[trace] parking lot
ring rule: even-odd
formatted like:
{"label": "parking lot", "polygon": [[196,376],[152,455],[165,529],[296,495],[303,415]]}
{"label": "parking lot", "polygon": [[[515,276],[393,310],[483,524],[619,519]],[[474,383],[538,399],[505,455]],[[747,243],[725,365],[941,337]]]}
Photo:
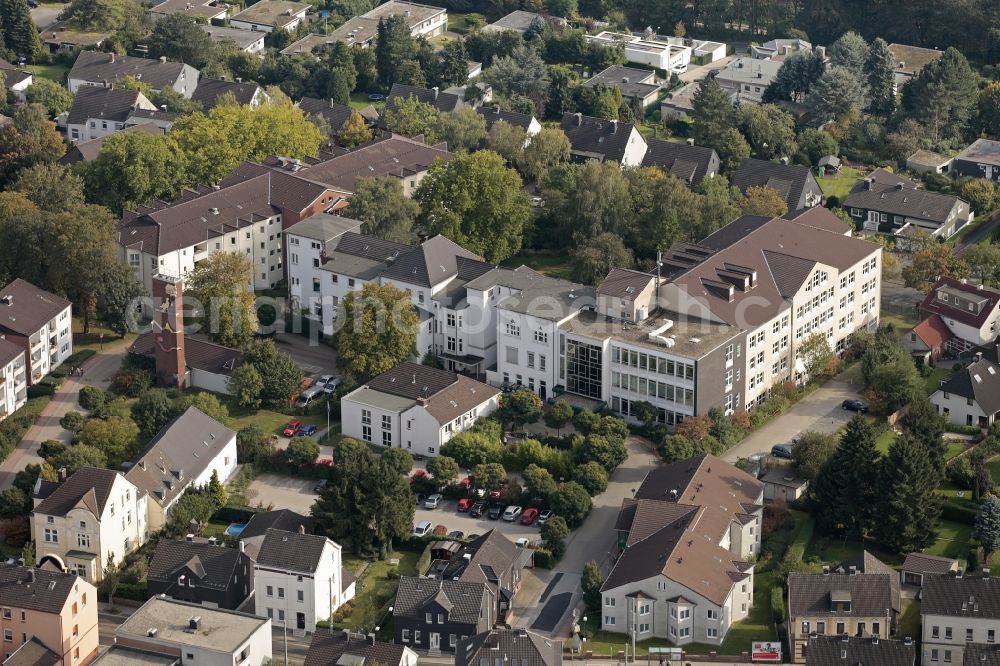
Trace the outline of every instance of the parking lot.
{"label": "parking lot", "polygon": [[309,516],[311,507],[317,496],[313,489],[317,481],[310,479],[301,479],[273,474],[260,474],[253,480],[248,490],[248,499],[255,504],[259,501],[265,505],[271,504],[276,509],[289,509]]}
{"label": "parking lot", "polygon": [[413,522],[418,523],[424,520],[430,521],[431,526],[444,525],[449,532],[456,531],[461,531],[467,536],[471,534],[482,534],[494,528],[498,529],[505,534],[510,535],[512,540],[525,537],[533,541],[540,539],[540,526],[536,523],[530,526],[525,526],[516,521],[512,523],[501,520],[489,520],[485,514],[480,518],[473,518],[466,512],[461,513],[457,512],[457,501],[452,499],[444,499],[437,509],[430,510],[418,505]]}

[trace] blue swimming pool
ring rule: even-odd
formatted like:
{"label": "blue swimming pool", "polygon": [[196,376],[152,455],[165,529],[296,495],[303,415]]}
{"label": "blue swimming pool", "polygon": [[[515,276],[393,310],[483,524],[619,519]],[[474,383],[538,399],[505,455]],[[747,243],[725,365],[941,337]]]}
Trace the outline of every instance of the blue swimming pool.
{"label": "blue swimming pool", "polygon": [[226,530],[226,534],[233,537],[238,537],[242,532],[247,525],[244,523],[233,523],[228,526]]}

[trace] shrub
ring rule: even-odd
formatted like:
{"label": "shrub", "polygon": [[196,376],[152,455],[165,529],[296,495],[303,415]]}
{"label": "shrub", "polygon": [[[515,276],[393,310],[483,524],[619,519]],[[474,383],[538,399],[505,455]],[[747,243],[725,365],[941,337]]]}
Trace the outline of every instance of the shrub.
{"label": "shrub", "polygon": [[91,412],[98,411],[103,407],[106,401],[106,397],[103,391],[96,387],[90,386],[84,386],[80,389],[79,396],[79,403],[81,407]]}
{"label": "shrub", "polygon": [[39,384],[34,384],[28,387],[27,392],[27,396],[29,399],[34,398],[54,396],[56,388],[50,384],[37,383]]}
{"label": "shrub", "polygon": [[60,420],[60,426],[64,429],[73,432],[78,431],[83,424],[85,419],[81,413],[76,411],[70,410]]}
{"label": "shrub", "polygon": [[541,547],[534,550],[534,564],[537,568],[550,569],[556,564],[557,560],[547,548]]}
{"label": "shrub", "polygon": [[942,503],[941,519],[970,525],[974,525],[977,514],[975,509],[957,504],[948,500]]}
{"label": "shrub", "polygon": [[152,374],[145,369],[126,367],[116,372],[112,379],[109,389],[111,392],[128,397],[137,397],[152,386]]}
{"label": "shrub", "polygon": [[771,597],[770,602],[773,621],[776,625],[783,623],[785,619],[784,589],[780,585],[775,585],[771,590]]}

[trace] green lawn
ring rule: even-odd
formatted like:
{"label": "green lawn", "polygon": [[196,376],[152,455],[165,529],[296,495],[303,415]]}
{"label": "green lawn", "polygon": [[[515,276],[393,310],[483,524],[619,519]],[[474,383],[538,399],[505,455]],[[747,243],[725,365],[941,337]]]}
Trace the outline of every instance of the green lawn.
{"label": "green lawn", "polygon": [[384,101],[373,102],[368,99],[368,93],[359,91],[351,94],[349,102],[350,106],[359,110],[369,106],[374,106],[381,115],[384,111],[385,105]]}
{"label": "green lawn", "polygon": [[909,637],[919,641],[921,624],[920,607],[920,602],[915,599],[903,599],[901,612],[897,620],[897,636],[902,637]]}
{"label": "green lawn", "polygon": [[316,425],[324,428],[326,424],[326,416],[320,402],[306,415],[291,415],[276,411],[265,409],[253,411],[239,406],[231,396],[224,396],[218,395],[219,400],[228,408],[232,423],[231,428],[238,430],[253,423],[266,433],[280,434],[284,427],[290,420],[297,419],[306,425]]}
{"label": "green lawn", "polygon": [[822,564],[835,564],[841,563],[853,557],[859,553],[861,548],[858,544],[851,542],[845,542],[840,539],[829,538],[824,536],[815,536],[807,546],[804,559],[808,561],[815,558],[821,562],[816,568],[820,572]]}
{"label": "green lawn", "polygon": [[550,276],[569,280],[573,278],[574,270],[570,259],[567,255],[545,254],[519,254],[504,261],[503,265],[510,267],[518,267],[523,264],[537,271]]}
{"label": "green lawn", "polygon": [[[72,324],[74,350],[86,349],[87,348],[99,350],[102,343],[106,344],[115,342],[121,339],[120,335],[99,323],[95,321],[91,321],[90,330],[86,333],[83,332],[83,323],[80,317],[74,316]],[[125,336],[128,341],[134,340],[137,334],[129,333]]]}
{"label": "green lawn", "polygon": [[995,484],[1000,484],[1000,456],[990,461],[986,466],[990,473]]}
{"label": "green lawn", "polygon": [[65,83],[66,77],[70,67],[64,64],[33,64],[26,66],[26,69],[40,77],[49,79],[61,85]]}
{"label": "green lawn", "polygon": [[896,433],[890,429],[888,429],[881,434],[876,440],[876,447],[882,455],[887,455],[889,448],[896,438]]}
{"label": "green lawn", "polygon": [[852,187],[861,176],[861,171],[843,165],[839,173],[832,176],[828,176],[818,177],[817,180],[825,197],[835,196],[842,200],[848,195]]}
{"label": "green lawn", "polygon": [[[409,575],[416,575],[420,553],[410,551],[394,552],[386,559],[372,562],[358,580],[355,599],[351,603],[351,609],[342,620],[334,623],[339,629],[348,628],[355,630],[372,631],[376,625],[384,620],[388,605],[395,596],[398,585],[398,576]],[[356,574],[362,569],[365,561],[352,555],[344,556],[343,565]],[[393,558],[399,558],[399,567],[392,566],[388,561]],[[390,579],[389,574],[394,569],[397,575]]]}
{"label": "green lawn", "polygon": [[973,526],[949,521],[940,521],[937,541],[924,551],[929,554],[957,558],[964,558],[968,552],[970,539],[973,531]]}
{"label": "green lawn", "polygon": [[950,369],[940,366],[932,368],[931,374],[924,378],[925,385],[928,395],[932,394],[939,388],[941,380],[945,379],[952,373]]}
{"label": "green lawn", "polygon": [[944,457],[945,461],[949,461],[965,451],[968,447],[965,443],[956,441],[954,442],[946,442],[946,451]]}
{"label": "green lawn", "polygon": [[464,34],[470,30],[467,14],[449,12],[448,17],[448,30],[458,33]]}
{"label": "green lawn", "polygon": [[880,313],[880,324],[885,325],[892,324],[893,326],[900,335],[912,328],[917,322],[917,320],[894,313],[883,310]]}
{"label": "green lawn", "polygon": [[770,603],[771,591],[774,581],[774,572],[756,572],[754,580],[754,604],[748,617],[744,620],[733,624],[720,647],[703,644],[692,644],[684,648],[686,654],[705,654],[714,651],[722,655],[737,655],[750,650],[754,641],[777,641],[777,635],[772,624]]}
{"label": "green lawn", "polygon": [[948,481],[946,481],[939,486],[937,493],[954,503],[974,508],[977,506],[972,496],[972,491],[968,489],[963,489],[956,486]]}

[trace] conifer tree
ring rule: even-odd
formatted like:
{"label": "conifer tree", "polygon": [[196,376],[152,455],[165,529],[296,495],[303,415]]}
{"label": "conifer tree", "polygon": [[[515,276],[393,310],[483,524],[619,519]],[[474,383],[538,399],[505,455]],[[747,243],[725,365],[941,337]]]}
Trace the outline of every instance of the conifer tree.
{"label": "conifer tree", "polygon": [[927,398],[921,398],[909,404],[900,424],[903,430],[924,446],[927,452],[931,466],[936,474],[939,483],[944,482],[946,475],[945,455],[947,448],[943,440],[944,428],[944,421]]}
{"label": "conifer tree", "polygon": [[925,548],[934,542],[941,510],[940,499],[935,493],[939,484],[937,471],[933,468],[926,446],[908,432],[904,432],[892,445],[880,465],[878,518],[875,532],[881,544],[898,552],[911,552]]}
{"label": "conifer tree", "polygon": [[30,59],[34,58],[41,51],[41,42],[39,34],[30,16],[30,11],[26,0],[0,0],[0,14],[3,24],[3,42],[7,49],[16,55],[22,55]]}
{"label": "conifer tree", "polygon": [[890,116],[896,109],[895,81],[895,61],[886,41],[879,37],[873,41],[865,63],[864,70],[867,79],[869,91],[869,111],[875,115]]}
{"label": "conifer tree", "polygon": [[878,453],[875,447],[876,433],[874,425],[862,416],[856,416],[848,424],[835,453],[822,467],[812,486],[812,497],[816,510],[817,527],[824,532],[845,534],[854,538],[861,538],[871,527],[874,517],[872,510],[876,497],[875,487]]}

